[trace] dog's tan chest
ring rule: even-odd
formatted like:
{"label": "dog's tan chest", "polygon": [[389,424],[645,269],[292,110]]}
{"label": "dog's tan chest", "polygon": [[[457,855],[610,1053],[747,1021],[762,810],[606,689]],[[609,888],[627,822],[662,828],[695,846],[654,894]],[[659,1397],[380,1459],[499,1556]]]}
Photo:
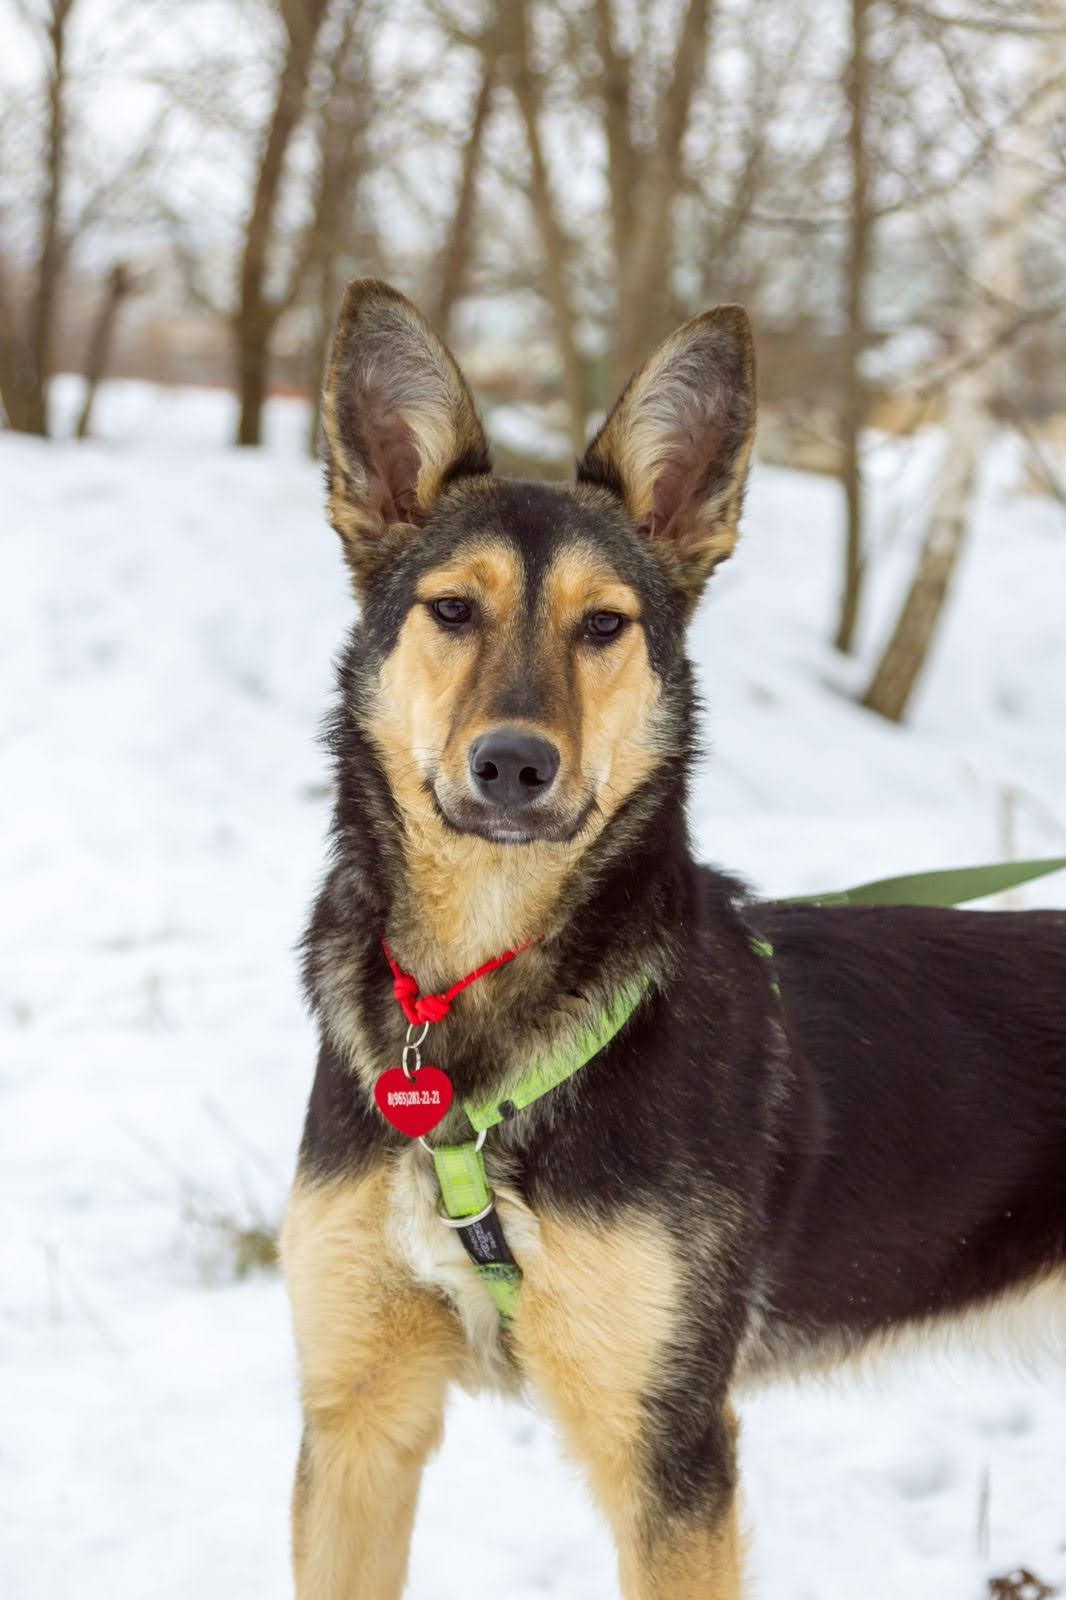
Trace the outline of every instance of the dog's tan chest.
{"label": "dog's tan chest", "polygon": [[[419,1144],[413,1144],[397,1157],[388,1185],[388,1212],[385,1221],[386,1237],[399,1260],[418,1282],[439,1291],[451,1304],[459,1318],[473,1359],[473,1379],[479,1383],[512,1388],[515,1380],[513,1363],[504,1346],[500,1312],[453,1228],[444,1225],[438,1213],[439,1191],[431,1158]],[[538,1222],[534,1214],[506,1185],[496,1190],[496,1204],[505,1235],[519,1262],[528,1263],[540,1247]]]}

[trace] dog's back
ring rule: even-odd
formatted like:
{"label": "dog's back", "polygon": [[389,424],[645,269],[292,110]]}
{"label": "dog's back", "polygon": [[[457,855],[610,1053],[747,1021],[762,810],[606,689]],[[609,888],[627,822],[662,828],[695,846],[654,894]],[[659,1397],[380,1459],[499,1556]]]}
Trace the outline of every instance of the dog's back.
{"label": "dog's back", "polygon": [[988,913],[912,908],[828,908],[779,904],[760,910],[759,929],[772,941],[794,1080],[794,1111],[774,1202],[777,1249],[770,1295],[774,1313],[793,1330],[779,1341],[782,1351],[847,1347],[900,1322],[972,1310],[1007,1289],[1057,1278],[1066,1312],[1066,912]]}

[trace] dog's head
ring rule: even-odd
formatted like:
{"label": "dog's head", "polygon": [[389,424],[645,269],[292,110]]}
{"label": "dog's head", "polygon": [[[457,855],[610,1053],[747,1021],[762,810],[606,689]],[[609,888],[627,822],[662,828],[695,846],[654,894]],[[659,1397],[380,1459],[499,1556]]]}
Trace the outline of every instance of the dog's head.
{"label": "dog's head", "polygon": [[331,519],[341,536],[360,602],[369,686],[362,718],[408,826],[478,836],[502,846],[591,842],[677,745],[676,693],[684,627],[707,576],[734,548],[754,428],[754,361],[748,319],[739,307],[722,307],[694,318],[671,336],[632,379],[579,465],[576,484],[563,486],[496,480],[471,395],[455,361],[408,300],[379,281],[360,280],[347,290],[336,331],[324,398]]}

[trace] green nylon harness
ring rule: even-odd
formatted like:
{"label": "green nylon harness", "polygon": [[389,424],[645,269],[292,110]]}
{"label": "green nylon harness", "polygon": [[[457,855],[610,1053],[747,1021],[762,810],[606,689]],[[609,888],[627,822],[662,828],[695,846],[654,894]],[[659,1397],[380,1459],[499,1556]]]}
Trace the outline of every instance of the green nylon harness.
{"label": "green nylon harness", "polygon": [[[631,1017],[649,985],[646,979],[622,989],[596,1022],[585,1028],[564,1047],[553,1052],[529,1068],[507,1094],[499,1099],[463,1102],[463,1108],[478,1138],[461,1144],[429,1146],[434,1161],[444,1210],[450,1220],[460,1224],[483,1216],[492,1208],[493,1198],[486,1176],[482,1147],[485,1133],[571,1078],[605,1047]],[[521,1270],[514,1262],[472,1262],[504,1319],[510,1319],[516,1312]]]}
{"label": "green nylon harness", "polygon": [[[583,1029],[570,1043],[531,1066],[503,1098],[463,1102],[463,1109],[478,1138],[457,1145],[429,1146],[435,1165],[444,1211],[453,1224],[473,1224],[493,1209],[493,1195],[486,1176],[482,1147],[486,1131],[511,1117],[575,1075],[603,1049],[631,1017],[647,989],[648,978],[624,988],[595,1023]],[[1066,856],[913,874],[861,885],[848,890],[796,898],[812,904],[922,905],[951,906],[999,892],[1066,867]],[[489,1291],[503,1319],[515,1316],[522,1273],[515,1262],[473,1261],[473,1265]],[[774,951],[771,942],[753,935],[751,945],[759,956],[772,961]],[[776,976],[770,982],[774,994],[781,995]]]}

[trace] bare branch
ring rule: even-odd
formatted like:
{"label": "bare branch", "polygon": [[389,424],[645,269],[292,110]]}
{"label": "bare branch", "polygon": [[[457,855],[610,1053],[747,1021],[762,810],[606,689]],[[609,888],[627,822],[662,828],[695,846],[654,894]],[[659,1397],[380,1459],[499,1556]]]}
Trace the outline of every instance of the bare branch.
{"label": "bare branch", "polygon": [[675,205],[683,177],[683,148],[695,94],[705,72],[709,31],[716,0],[689,0],[678,33],[670,76],[659,100],[656,148],[646,165],[632,244],[619,262],[620,284],[616,370],[621,381],[634,369],[643,352],[659,333],[670,263]]}
{"label": "bare branch", "polygon": [[632,139],[630,125],[632,87],[630,59],[618,48],[612,0],[594,0],[594,20],[602,67],[601,89],[608,160],[608,176],[612,229],[616,260],[620,263],[626,259],[630,247],[640,163],[640,157]]}
{"label": "bare branch", "polygon": [[988,34],[1051,38],[1066,35],[1066,22],[1059,24],[1046,24],[1011,16],[983,17],[941,12],[917,0],[890,0],[893,8],[922,22],[943,28]]}
{"label": "bare branch", "polygon": [[444,244],[439,256],[436,270],[437,288],[431,317],[443,337],[447,338],[453,309],[462,292],[475,241],[474,218],[478,181],[483,158],[485,133],[498,85],[500,44],[498,31],[490,28],[483,37],[480,45],[481,67],[473,108],[465,140],[458,189]]}
{"label": "bare branch", "polygon": [[587,410],[584,366],[576,334],[576,319],[568,282],[567,267],[571,245],[560,219],[541,134],[539,84],[530,60],[527,13],[524,5],[502,0],[497,10],[503,65],[522,118],[530,163],[531,200],[542,244],[547,297],[552,308],[563,371],[565,393],[570,415],[570,433],[576,452],[584,447]]}

